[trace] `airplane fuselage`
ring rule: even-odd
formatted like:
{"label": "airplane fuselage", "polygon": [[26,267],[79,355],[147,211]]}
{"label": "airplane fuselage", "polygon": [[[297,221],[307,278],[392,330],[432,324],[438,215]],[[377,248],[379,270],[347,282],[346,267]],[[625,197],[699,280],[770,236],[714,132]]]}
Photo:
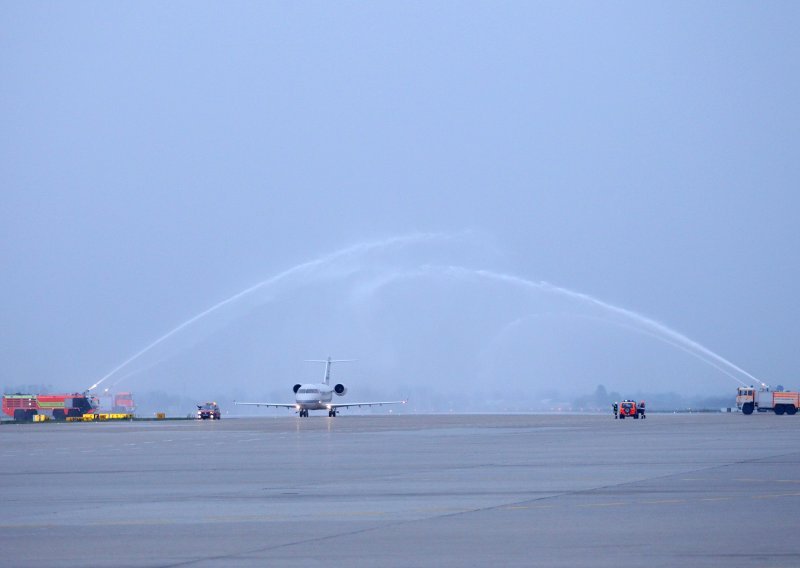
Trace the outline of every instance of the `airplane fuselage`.
{"label": "airplane fuselage", "polygon": [[312,384],[302,384],[296,393],[296,406],[298,410],[329,410],[332,401],[334,390],[332,386],[321,383],[316,383]]}

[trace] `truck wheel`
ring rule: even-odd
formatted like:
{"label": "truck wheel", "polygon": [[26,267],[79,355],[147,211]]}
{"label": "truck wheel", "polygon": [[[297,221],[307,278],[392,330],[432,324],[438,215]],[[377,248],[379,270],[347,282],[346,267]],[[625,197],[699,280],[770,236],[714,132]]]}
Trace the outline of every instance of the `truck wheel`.
{"label": "truck wheel", "polygon": [[14,412],[14,420],[20,422],[25,420],[26,415],[26,411],[23,409],[15,409]]}
{"label": "truck wheel", "polygon": [[747,415],[751,415],[753,413],[754,409],[754,403],[750,402],[742,405],[742,410],[743,414]]}
{"label": "truck wheel", "polygon": [[637,413],[638,414],[634,414],[633,417],[635,419],[639,419],[639,414]]}
{"label": "truck wheel", "polygon": [[53,420],[58,421],[64,421],[66,417],[65,411],[62,409],[57,409],[53,410]]}
{"label": "truck wheel", "polygon": [[787,414],[790,415],[795,415],[797,412],[797,407],[796,407],[793,405],[787,405],[786,410]]}
{"label": "truck wheel", "polygon": [[774,413],[777,415],[783,415],[785,411],[784,405],[780,404],[782,405],[775,405],[774,409]]}

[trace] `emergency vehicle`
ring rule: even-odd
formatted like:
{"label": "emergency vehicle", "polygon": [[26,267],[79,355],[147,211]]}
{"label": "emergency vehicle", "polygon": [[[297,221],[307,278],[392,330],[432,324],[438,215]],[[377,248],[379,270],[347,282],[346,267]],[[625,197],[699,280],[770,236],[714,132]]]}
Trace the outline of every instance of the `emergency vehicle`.
{"label": "emergency vehicle", "polygon": [[632,400],[624,400],[619,403],[619,419],[623,419],[627,416],[635,419],[639,419],[639,413],[637,410],[637,403]]}
{"label": "emergency vehicle", "polygon": [[738,387],[737,392],[736,403],[738,408],[746,415],[751,415],[754,411],[761,412],[773,411],[777,415],[781,415],[785,414],[792,415],[796,414],[800,404],[800,392],[777,390],[779,391],[772,391],[767,387],[756,389],[751,386],[749,387]]}
{"label": "emergency vehicle", "polygon": [[3,394],[2,405],[2,412],[18,421],[32,421],[35,415],[46,415],[55,420],[64,420],[68,417],[81,417],[87,414],[94,414],[97,408],[97,400],[83,393],[59,394]]}
{"label": "emergency vehicle", "polygon": [[136,408],[131,392],[125,392],[111,393],[105,392],[99,395],[99,408],[106,412],[115,413],[133,414]]}
{"label": "emergency vehicle", "polygon": [[124,413],[133,414],[135,410],[135,406],[131,392],[119,392],[114,397],[114,404],[112,410],[115,413]]}
{"label": "emergency vehicle", "polygon": [[197,413],[197,419],[202,420],[219,420],[221,416],[220,410],[218,406],[215,402],[208,402],[202,405],[197,405],[198,410]]}

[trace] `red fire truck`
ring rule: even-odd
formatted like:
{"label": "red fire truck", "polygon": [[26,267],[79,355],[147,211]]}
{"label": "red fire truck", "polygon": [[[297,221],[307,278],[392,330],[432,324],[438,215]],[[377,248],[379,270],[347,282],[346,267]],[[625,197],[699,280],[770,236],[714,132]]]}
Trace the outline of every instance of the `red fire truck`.
{"label": "red fire truck", "polygon": [[133,414],[135,410],[135,405],[131,392],[122,392],[114,393],[104,392],[98,395],[99,403],[99,407],[102,412],[117,413]]}
{"label": "red fire truck", "polygon": [[38,414],[51,416],[54,420],[63,420],[69,417],[80,417],[86,414],[95,413],[97,406],[96,399],[83,393],[57,394],[21,394],[4,394],[2,401],[2,412],[18,421],[32,421],[34,416]]}
{"label": "red fire truck", "polygon": [[131,392],[119,392],[114,395],[114,403],[112,408],[112,412],[117,413],[133,414],[135,410],[135,406]]}

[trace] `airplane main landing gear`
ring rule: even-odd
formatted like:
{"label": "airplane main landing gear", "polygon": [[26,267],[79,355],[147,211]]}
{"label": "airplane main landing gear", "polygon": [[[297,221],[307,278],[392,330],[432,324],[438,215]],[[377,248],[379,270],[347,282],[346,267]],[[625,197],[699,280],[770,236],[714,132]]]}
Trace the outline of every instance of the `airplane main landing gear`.
{"label": "airplane main landing gear", "polygon": [[329,411],[329,417],[335,417],[337,415],[337,411],[334,409],[330,410]]}
{"label": "airplane main landing gear", "polygon": [[309,417],[308,410],[304,409],[301,409],[299,412],[299,417]]}

